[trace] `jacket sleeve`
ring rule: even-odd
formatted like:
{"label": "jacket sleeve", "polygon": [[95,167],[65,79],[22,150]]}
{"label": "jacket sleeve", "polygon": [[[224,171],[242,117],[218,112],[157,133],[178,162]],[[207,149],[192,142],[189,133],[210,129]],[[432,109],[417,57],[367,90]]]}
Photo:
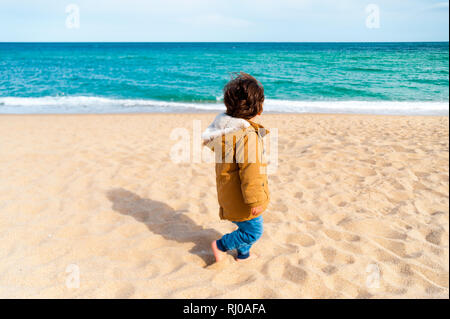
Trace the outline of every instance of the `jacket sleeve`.
{"label": "jacket sleeve", "polygon": [[239,166],[239,174],[240,178],[242,195],[246,204],[253,208],[262,205],[268,198],[264,188],[265,178],[264,170],[265,166],[261,161],[261,155],[262,149],[259,149],[258,136],[256,132],[250,132],[236,142],[236,161]]}

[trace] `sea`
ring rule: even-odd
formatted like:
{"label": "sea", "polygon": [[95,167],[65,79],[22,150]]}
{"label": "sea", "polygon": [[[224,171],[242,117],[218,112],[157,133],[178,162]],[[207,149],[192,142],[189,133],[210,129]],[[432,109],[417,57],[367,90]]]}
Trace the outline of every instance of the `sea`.
{"label": "sea", "polygon": [[87,113],[216,112],[223,111],[223,87],[237,71],[251,74],[261,82],[265,91],[264,111],[270,113],[343,113],[409,115],[449,115],[449,42],[379,43],[199,43],[91,43],[0,43],[0,114]]}

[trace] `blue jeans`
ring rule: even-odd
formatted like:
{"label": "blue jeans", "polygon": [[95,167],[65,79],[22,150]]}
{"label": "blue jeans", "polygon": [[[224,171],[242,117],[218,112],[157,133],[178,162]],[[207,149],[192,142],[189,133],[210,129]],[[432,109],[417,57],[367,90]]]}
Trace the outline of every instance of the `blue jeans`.
{"label": "blue jeans", "polygon": [[221,239],[216,242],[219,249],[224,252],[229,250],[236,249],[237,251],[237,259],[245,259],[249,257],[249,252],[251,247],[261,236],[263,232],[263,219],[261,215],[255,218],[248,221],[238,222],[234,222],[239,228],[233,232],[229,234],[224,235]]}

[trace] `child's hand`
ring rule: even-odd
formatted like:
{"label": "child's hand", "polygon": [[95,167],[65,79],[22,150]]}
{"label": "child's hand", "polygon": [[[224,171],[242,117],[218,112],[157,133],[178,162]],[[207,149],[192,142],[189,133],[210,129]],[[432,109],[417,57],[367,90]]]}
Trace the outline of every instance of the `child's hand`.
{"label": "child's hand", "polygon": [[254,217],[255,216],[263,212],[263,207],[261,206],[257,206],[259,207],[255,207],[251,208],[251,213]]}

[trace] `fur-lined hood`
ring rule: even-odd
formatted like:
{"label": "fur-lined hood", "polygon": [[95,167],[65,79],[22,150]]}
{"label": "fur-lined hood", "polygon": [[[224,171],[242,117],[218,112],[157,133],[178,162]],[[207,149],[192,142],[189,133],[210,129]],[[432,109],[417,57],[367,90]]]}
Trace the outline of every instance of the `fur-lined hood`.
{"label": "fur-lined hood", "polygon": [[258,134],[260,134],[262,137],[269,132],[261,125],[245,119],[232,117],[224,113],[218,115],[202,134],[203,145],[205,145],[212,141],[216,138],[224,135],[246,129],[252,126]]}
{"label": "fur-lined hood", "polygon": [[247,128],[250,126],[250,123],[244,119],[232,117],[224,113],[220,113],[222,114],[217,115],[211,124],[207,128],[202,135],[203,144],[206,144],[211,141],[218,137]]}

